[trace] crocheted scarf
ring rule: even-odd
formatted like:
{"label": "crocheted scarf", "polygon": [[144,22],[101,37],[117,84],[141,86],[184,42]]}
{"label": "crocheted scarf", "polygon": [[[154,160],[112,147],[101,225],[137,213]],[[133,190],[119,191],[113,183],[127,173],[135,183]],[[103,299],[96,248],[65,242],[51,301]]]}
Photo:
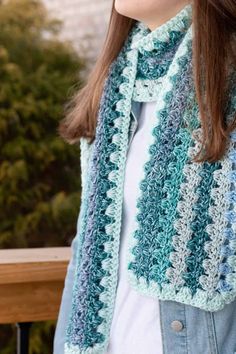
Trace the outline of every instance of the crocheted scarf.
{"label": "crocheted scarf", "polygon": [[[82,186],[82,200],[78,223],[78,242],[71,314],[69,319],[65,349],[65,354],[94,353],[105,354],[109,341],[109,335],[115,301],[118,276],[120,234],[122,219],[122,202],[124,175],[127,152],[132,100],[143,102],[156,100],[156,118],[150,127],[149,146],[144,146],[146,157],[136,207],[135,230],[129,235],[129,247],[127,251],[127,270],[129,284],[140,293],[162,300],[172,300],[210,311],[219,310],[236,297],[236,212],[234,207],[236,200],[236,133],[231,133],[226,153],[222,159],[213,163],[206,162],[196,163],[191,160],[200,149],[201,127],[193,80],[192,65],[192,33],[191,8],[189,4],[174,17],[152,32],[142,22],[136,22],[118,56],[111,66],[105,82],[98,117],[95,139],[91,146],[82,137],[81,142]],[[226,107],[226,116],[229,120],[235,112],[235,94]]]}

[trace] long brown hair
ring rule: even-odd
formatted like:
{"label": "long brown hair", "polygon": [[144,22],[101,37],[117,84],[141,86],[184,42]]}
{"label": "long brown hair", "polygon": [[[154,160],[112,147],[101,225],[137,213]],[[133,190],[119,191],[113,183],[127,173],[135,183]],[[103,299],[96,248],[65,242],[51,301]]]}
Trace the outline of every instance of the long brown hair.
{"label": "long brown hair", "polygon": [[[225,108],[227,104],[227,74],[229,65],[234,71],[236,65],[235,54],[236,10],[235,0],[194,0],[193,5],[193,19],[194,29],[193,52],[193,62],[196,93],[200,112],[204,143],[196,161],[216,161],[222,157],[226,149],[228,135],[236,126],[236,116],[229,127],[225,122]],[[103,48],[93,70],[90,74],[86,84],[74,97],[66,116],[60,123],[58,130],[60,135],[68,142],[72,144],[78,141],[80,137],[87,137],[91,143],[94,139],[97,117],[103,86],[109,67],[120,51],[129,33],[136,21],[120,14],[116,11],[114,6],[115,0],[113,0],[111,15],[107,33]]]}

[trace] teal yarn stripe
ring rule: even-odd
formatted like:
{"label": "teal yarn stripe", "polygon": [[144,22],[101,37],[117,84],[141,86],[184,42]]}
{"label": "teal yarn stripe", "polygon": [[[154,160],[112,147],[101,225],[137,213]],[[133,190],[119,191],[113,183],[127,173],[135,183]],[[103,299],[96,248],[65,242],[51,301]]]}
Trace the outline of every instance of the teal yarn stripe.
{"label": "teal yarn stripe", "polygon": [[[111,161],[110,156],[115,153],[117,148],[116,144],[111,143],[111,137],[123,130],[122,126],[118,127],[113,123],[121,114],[115,108],[116,103],[125,97],[120,93],[119,88],[123,82],[127,82],[127,78],[119,74],[127,65],[127,61],[124,57],[124,51],[126,51],[130,38],[128,38],[125,46],[115,62],[113,62],[102,97],[98,123],[96,129],[96,137],[91,162],[89,174],[90,188],[87,192],[88,203],[85,202],[84,206],[88,206],[85,217],[84,227],[81,231],[81,249],[77,251],[79,254],[73,291],[72,310],[72,315],[67,330],[67,348],[75,346],[82,350],[86,350],[92,346],[96,346],[100,347],[106,344],[108,325],[108,318],[104,318],[101,314],[109,313],[110,296],[105,297],[105,293],[115,289],[108,289],[100,282],[107,277],[113,277],[112,268],[108,269],[103,269],[103,261],[111,259],[110,254],[112,250],[113,243],[118,241],[111,242],[110,236],[107,232],[106,227],[115,221],[115,216],[108,215],[106,212],[112,200],[107,193],[111,188],[117,188],[116,181],[112,181],[107,177],[112,171],[116,171],[118,166],[116,161]],[[110,250],[105,249],[104,244],[110,242]],[[112,267],[117,267],[116,262]]]}
{"label": "teal yarn stripe", "polygon": [[[182,181],[182,171],[187,158],[187,151],[191,140],[189,132],[180,126],[184,123],[182,116],[188,107],[187,102],[187,98],[191,89],[192,79],[189,80],[191,69],[189,63],[189,59],[183,58],[180,59],[181,72],[176,75],[172,79],[175,95],[168,94],[166,98],[166,109],[160,113],[160,124],[154,128],[155,142],[150,148],[151,158],[144,166],[146,173],[144,180],[140,182],[140,187],[142,194],[137,203],[139,210],[137,217],[139,224],[139,228],[135,231],[133,236],[138,240],[132,251],[135,258],[127,267],[134,272],[138,278],[143,276],[149,281],[155,279],[157,283],[169,282],[165,274],[166,270],[170,265],[169,258],[169,254],[172,249],[172,237],[175,232],[172,225],[176,211],[175,211],[178,200],[178,194],[179,186]],[[175,169],[175,180],[171,179]],[[173,196],[170,192],[170,190],[175,191]],[[173,189],[168,190],[171,184]],[[173,145],[170,145],[170,140]]]}
{"label": "teal yarn stripe", "polygon": [[[191,138],[187,130],[181,128],[177,136],[176,141],[178,145],[173,151],[171,155],[171,159],[163,187],[163,192],[161,196],[160,209],[158,217],[158,227],[159,231],[154,240],[153,244],[153,249],[151,253],[152,256],[150,260],[150,278],[160,284],[161,287],[165,283],[169,283],[169,279],[166,275],[166,270],[171,266],[171,262],[169,258],[170,253],[174,250],[172,243],[172,239],[176,232],[172,225],[178,216],[177,205],[179,198],[180,190],[180,186],[183,181],[183,168],[187,160],[187,152]],[[175,177],[173,179],[173,172]]]}
{"label": "teal yarn stripe", "polygon": [[201,180],[199,185],[196,189],[195,192],[198,196],[197,202],[195,204],[192,210],[195,215],[195,220],[189,225],[193,233],[192,239],[188,241],[188,248],[191,253],[186,259],[187,270],[185,274],[183,274],[183,278],[187,287],[190,288],[193,295],[196,293],[197,289],[202,287],[199,283],[199,277],[204,274],[203,260],[207,257],[207,253],[204,249],[205,242],[210,240],[208,233],[205,230],[206,226],[212,222],[212,220],[208,213],[208,209],[212,203],[211,196],[209,191],[216,186],[213,176],[213,172],[220,168],[220,163],[213,163],[205,162],[202,167],[199,173]]}

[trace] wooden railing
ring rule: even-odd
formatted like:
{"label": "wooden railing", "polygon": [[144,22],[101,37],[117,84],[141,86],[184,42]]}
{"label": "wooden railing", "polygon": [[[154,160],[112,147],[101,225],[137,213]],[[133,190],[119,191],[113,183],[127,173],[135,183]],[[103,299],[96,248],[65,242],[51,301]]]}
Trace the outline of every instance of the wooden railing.
{"label": "wooden railing", "polygon": [[29,330],[31,322],[57,319],[66,272],[70,256],[70,248],[59,247],[57,248],[42,248],[26,249],[0,250],[0,324],[17,323],[18,332],[17,335],[17,354],[28,354]]}

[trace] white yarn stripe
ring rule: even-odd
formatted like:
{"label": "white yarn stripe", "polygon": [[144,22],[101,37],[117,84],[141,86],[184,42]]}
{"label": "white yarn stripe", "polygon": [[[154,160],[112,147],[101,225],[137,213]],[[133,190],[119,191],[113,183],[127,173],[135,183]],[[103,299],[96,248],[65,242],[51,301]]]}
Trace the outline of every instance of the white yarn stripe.
{"label": "white yarn stripe", "polygon": [[[231,285],[234,290],[236,287],[236,236],[235,239],[229,240],[229,245],[230,249],[235,253],[228,257],[227,261],[229,265],[233,271],[226,275],[225,279],[227,283],[227,284]],[[235,154],[236,142],[236,132],[235,130],[232,134],[231,132],[231,138],[234,143],[234,152]],[[234,234],[235,236],[236,234],[236,220],[234,223],[232,220],[231,225],[230,225]],[[232,210],[235,214],[236,212],[236,207],[235,202],[231,202]],[[232,161],[232,169],[235,173],[236,171],[236,162]],[[230,182],[232,183],[233,191],[236,192],[236,182],[234,181],[235,182]],[[234,100],[234,107],[236,107],[236,100]]]}
{"label": "white yarn stripe", "polygon": [[145,80],[139,79],[136,80],[135,83],[132,99],[135,101],[140,102],[150,102],[154,101],[158,98],[159,92],[161,88],[161,84],[163,80],[164,76],[155,80],[143,79]]}

